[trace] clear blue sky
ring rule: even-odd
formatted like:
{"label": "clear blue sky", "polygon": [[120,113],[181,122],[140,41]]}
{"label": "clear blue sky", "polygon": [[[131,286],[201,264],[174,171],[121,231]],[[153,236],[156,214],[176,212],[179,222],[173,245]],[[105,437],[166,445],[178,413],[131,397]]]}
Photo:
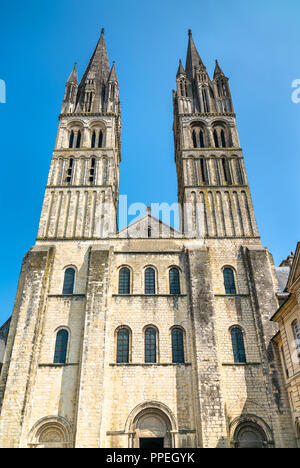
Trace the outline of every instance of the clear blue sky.
{"label": "clear blue sky", "polygon": [[1,224],[0,322],[8,318],[12,310],[22,258],[35,241],[43,198],[65,84],[76,60],[81,75],[93,51],[102,27],[104,27],[110,62],[116,60],[122,107],[122,162],[120,176],[120,194],[128,194],[129,202],[176,202],[177,197],[172,128],[172,95],[179,58],[185,59],[188,39],[187,32],[190,27],[202,59],[212,74],[216,57],[229,78],[237,117],[238,127],[262,241],[273,254],[276,265],[295,248],[299,235],[300,104],[291,103],[292,81],[300,77],[299,30],[300,0],[216,0],[212,1],[192,0],[112,0],[108,1],[90,0],[30,0],[17,2],[2,2],[1,9],[0,79],[5,80],[7,87],[7,104],[0,104],[2,169],[1,190],[2,201]]}

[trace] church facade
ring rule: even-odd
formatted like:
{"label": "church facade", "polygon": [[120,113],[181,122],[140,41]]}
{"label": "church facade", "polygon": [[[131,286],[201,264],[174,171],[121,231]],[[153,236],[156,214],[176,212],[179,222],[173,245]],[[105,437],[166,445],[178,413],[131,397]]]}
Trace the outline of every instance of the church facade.
{"label": "church facade", "polygon": [[171,228],[148,212],[147,216],[118,233],[117,226],[119,171],[121,160],[121,119],[118,81],[115,64],[109,66],[103,30],[99,41],[79,84],[75,66],[67,82],[43,205],[36,243],[24,257],[1,376],[0,395],[1,406],[0,447],[91,448],[238,448],[242,447],[281,448],[296,447],[296,441],[284,379],[272,339],[279,328],[270,318],[278,308],[278,284],[272,256],[261,243],[256,223],[228,80],[218,63],[211,80],[199,55],[190,31],[185,69],[180,61],[173,94],[175,155],[181,223],[181,232]]}

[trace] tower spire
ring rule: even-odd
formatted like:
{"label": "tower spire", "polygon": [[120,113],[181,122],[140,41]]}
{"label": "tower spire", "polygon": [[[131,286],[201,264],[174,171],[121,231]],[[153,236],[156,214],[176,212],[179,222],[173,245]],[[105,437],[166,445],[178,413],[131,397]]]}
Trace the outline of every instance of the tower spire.
{"label": "tower spire", "polygon": [[182,75],[186,75],[186,73],[183,67],[181,59],[179,61],[179,66],[177,74],[177,76]]}
{"label": "tower spire", "polygon": [[77,66],[77,62],[75,62],[73,69],[67,81],[67,83],[72,83],[77,85],[78,83]]}
{"label": "tower spire", "polygon": [[76,112],[102,112],[105,98],[105,87],[110,73],[110,69],[104,35],[104,28],[102,28],[100,37],[90,61],[81,80],[78,91],[77,107]]}
{"label": "tower spire", "polygon": [[220,66],[219,65],[218,60],[216,60],[216,64],[214,74],[214,80],[218,74],[219,75],[225,76]]}
{"label": "tower spire", "polygon": [[109,64],[108,57],[104,35],[104,28],[102,28],[100,37],[93,54],[90,60],[86,70],[82,78],[80,85],[81,85],[88,79],[93,79],[97,80],[101,82],[106,82],[108,78],[110,69]]}
{"label": "tower spire", "polygon": [[203,68],[206,69],[198,52],[193,39],[192,35],[192,31],[189,29],[188,33],[189,37],[188,50],[187,52],[186,65],[185,69],[190,81],[194,78],[195,74],[195,68],[205,67]]}
{"label": "tower spire", "polygon": [[108,82],[118,82],[116,71],[115,62],[114,60],[108,79]]}

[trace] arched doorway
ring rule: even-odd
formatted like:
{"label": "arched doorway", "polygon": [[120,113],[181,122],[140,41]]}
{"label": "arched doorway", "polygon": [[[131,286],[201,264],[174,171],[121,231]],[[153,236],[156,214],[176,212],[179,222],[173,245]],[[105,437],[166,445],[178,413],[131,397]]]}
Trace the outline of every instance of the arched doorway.
{"label": "arched doorway", "polygon": [[141,415],[136,422],[135,433],[135,447],[138,448],[156,449],[163,448],[171,446],[170,433],[170,425],[165,415],[161,414],[157,412],[150,411]]}
{"label": "arched doorway", "polygon": [[259,425],[249,422],[241,424],[237,428],[235,434],[235,448],[267,448],[268,444],[267,438],[263,430]]}
{"label": "arched doorway", "polygon": [[173,434],[177,431],[175,420],[170,410],[161,403],[157,402],[147,402],[136,407],[129,416],[126,425],[126,431],[129,435],[129,447],[136,448],[158,449],[163,448],[174,448],[175,446],[173,438]]}

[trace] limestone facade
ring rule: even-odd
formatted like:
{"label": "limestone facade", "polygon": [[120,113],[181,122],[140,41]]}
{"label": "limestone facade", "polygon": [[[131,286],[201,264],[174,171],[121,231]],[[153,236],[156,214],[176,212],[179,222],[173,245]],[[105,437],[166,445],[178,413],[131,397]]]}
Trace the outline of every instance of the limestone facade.
{"label": "limestone facade", "polygon": [[[186,68],[180,63],[174,95],[174,131],[179,203],[182,217],[181,232],[171,229],[149,213],[146,217],[121,232],[117,231],[119,168],[121,160],[119,87],[115,67],[109,68],[103,32],[79,86],[75,65],[67,84],[36,243],[24,257],[1,376],[0,395],[1,400],[0,447],[136,448],[149,444],[153,446],[207,448],[228,447],[296,447],[296,441],[284,379],[270,340],[277,331],[277,326],[269,320],[278,306],[277,292],[279,288],[272,258],[266,248],[261,245],[237,131],[228,81],[217,62],[214,79],[210,80],[190,33]],[[59,331],[66,331],[68,337],[63,362],[56,361]],[[127,358],[118,362],[119,330],[127,330]],[[183,342],[179,344],[181,359],[174,359],[173,329],[179,330]],[[150,327],[155,335],[155,347],[152,340],[152,363],[147,358],[146,334]],[[233,330],[238,330],[240,348],[242,335],[244,358],[237,359]],[[146,272],[152,269],[152,293],[146,293]],[[119,288],[123,269],[128,272],[126,293]],[[64,287],[71,269],[74,275],[71,293]],[[232,291],[225,285],[228,272],[231,277]],[[173,291],[175,270],[177,291]]]}

